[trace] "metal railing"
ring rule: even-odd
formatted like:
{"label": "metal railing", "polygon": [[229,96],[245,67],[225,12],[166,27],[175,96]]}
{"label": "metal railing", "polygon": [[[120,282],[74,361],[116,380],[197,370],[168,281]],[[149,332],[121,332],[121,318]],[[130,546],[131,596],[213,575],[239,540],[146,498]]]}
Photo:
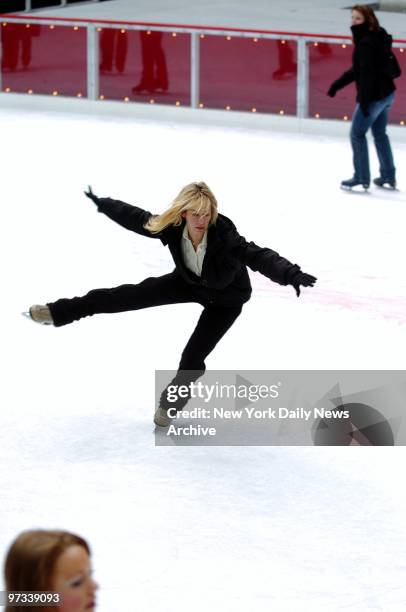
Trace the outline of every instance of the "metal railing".
{"label": "metal railing", "polygon": [[[294,41],[297,45],[296,117],[301,118],[309,117],[309,43],[327,43],[336,44],[351,43],[351,38],[347,36],[341,36],[318,35],[290,32],[276,32],[257,30],[244,30],[233,28],[205,27],[146,23],[124,22],[117,22],[102,20],[93,20],[54,18],[44,18],[29,16],[5,16],[0,16],[0,23],[32,23],[40,25],[69,26],[79,26],[87,29],[87,98],[96,101],[99,97],[99,34],[102,29],[111,28],[138,31],[144,30],[174,33],[190,34],[190,107],[199,109],[200,91],[200,39],[206,35],[228,37],[250,38],[286,41]],[[393,43],[394,47],[406,49],[406,41],[398,40]],[[0,69],[0,93],[2,90],[2,75]],[[1,27],[0,29],[0,54],[1,52]],[[90,0],[95,2],[100,0]]]}

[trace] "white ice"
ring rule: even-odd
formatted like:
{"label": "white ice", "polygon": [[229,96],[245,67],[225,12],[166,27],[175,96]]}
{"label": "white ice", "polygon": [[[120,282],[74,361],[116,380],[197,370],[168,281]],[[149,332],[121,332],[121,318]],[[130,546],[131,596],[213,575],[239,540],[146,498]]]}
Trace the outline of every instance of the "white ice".
{"label": "white ice", "polygon": [[[105,612],[268,611],[405,610],[406,594],[404,448],[225,448],[155,447],[153,431],[154,369],[174,369],[200,311],[199,305],[180,305],[117,315],[101,315],[59,329],[36,326],[19,315],[29,305],[85,293],[92,288],[135,282],[173,269],[167,250],[158,242],[128,232],[100,214],[82,192],[90,183],[97,195],[117,197],[155,212],[162,211],[185,183],[204,179],[217,195],[221,211],[232,218],[244,237],[277,250],[320,280],[297,299],[291,287],[279,287],[258,274],[252,274],[254,292],[242,315],[206,362],[209,369],[404,369],[406,340],[405,193],[406,144],[393,142],[401,188],[393,193],[371,189],[369,194],[344,193],[337,186],[352,174],[349,142],[343,138],[157,123],[133,120],[1,110],[0,115],[2,310],[1,322],[2,370],[0,558],[19,531],[35,527],[68,529],[83,535],[92,544],[95,576],[100,584],[98,610]],[[376,155],[371,147],[373,174],[377,173]]]}

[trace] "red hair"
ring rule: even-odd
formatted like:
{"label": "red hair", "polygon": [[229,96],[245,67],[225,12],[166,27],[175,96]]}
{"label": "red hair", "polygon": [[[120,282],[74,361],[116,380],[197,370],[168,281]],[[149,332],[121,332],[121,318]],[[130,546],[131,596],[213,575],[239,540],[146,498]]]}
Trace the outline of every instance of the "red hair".
{"label": "red hair", "polygon": [[373,10],[370,6],[364,5],[354,5],[351,10],[356,11],[363,15],[365,21],[368,25],[369,31],[376,31],[380,29],[380,25],[378,20]]}
{"label": "red hair", "polygon": [[[52,579],[56,562],[61,555],[71,546],[82,546],[90,556],[90,548],[86,541],[79,536],[65,531],[33,530],[21,533],[14,541],[10,547],[6,557],[5,566],[5,582],[7,591],[52,591]],[[10,605],[6,607],[6,612],[20,611],[20,607]],[[37,612],[39,607],[24,607],[24,612]]]}

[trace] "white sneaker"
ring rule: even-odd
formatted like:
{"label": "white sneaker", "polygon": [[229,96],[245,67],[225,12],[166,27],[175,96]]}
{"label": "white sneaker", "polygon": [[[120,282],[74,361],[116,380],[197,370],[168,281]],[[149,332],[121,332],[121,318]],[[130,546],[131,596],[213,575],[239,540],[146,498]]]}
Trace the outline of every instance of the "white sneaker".
{"label": "white sneaker", "polygon": [[162,427],[167,427],[169,426],[171,422],[171,418],[168,416],[167,412],[168,411],[163,408],[159,407],[156,411],[154,417],[154,422],[157,426]]}
{"label": "white sneaker", "polygon": [[54,323],[49,307],[45,305],[34,305],[30,307],[30,308],[28,313],[22,313],[28,317],[35,322],[44,325],[53,325]]}

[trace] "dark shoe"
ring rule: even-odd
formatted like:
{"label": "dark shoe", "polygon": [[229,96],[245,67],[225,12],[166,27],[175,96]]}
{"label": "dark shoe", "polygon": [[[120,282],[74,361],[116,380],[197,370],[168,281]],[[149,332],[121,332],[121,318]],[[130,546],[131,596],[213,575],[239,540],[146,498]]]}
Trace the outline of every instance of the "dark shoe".
{"label": "dark shoe", "polygon": [[154,85],[150,84],[145,84],[141,82],[139,84],[135,86],[131,89],[132,93],[137,94],[143,93],[144,91],[148,93],[154,93],[155,89]]}
{"label": "dark shoe", "polygon": [[106,65],[107,64],[104,64],[100,65],[100,72],[104,74],[113,72],[112,71],[112,66]]}
{"label": "dark shoe", "polygon": [[394,179],[388,180],[390,179],[385,179],[381,177],[380,177],[373,179],[373,183],[377,186],[385,189],[385,185],[389,185],[389,188],[396,189],[396,180]]}
{"label": "dark shoe", "polygon": [[154,90],[157,92],[163,93],[167,93],[168,89],[168,83],[164,81],[162,81],[156,80],[153,85]]}
{"label": "dark shoe", "polygon": [[290,66],[286,67],[275,70],[272,74],[272,78],[276,80],[280,80],[284,78],[284,77],[288,78],[290,74],[291,75],[295,75],[297,71],[297,67],[295,63]]}
{"label": "dark shoe", "polygon": [[346,189],[352,189],[352,188],[357,186],[361,186],[366,190],[368,189],[370,185],[369,181],[363,181],[359,180],[354,177],[352,178],[347,180],[343,180],[341,183],[341,188]]}

